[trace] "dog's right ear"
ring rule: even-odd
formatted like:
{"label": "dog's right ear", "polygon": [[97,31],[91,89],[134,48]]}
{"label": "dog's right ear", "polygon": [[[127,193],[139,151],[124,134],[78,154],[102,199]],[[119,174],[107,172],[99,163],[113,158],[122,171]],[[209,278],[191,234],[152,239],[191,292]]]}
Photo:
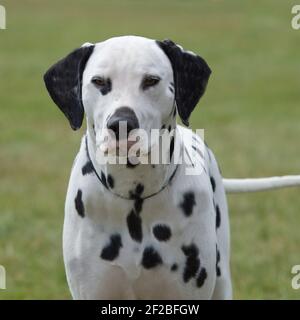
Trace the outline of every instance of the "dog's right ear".
{"label": "dog's right ear", "polygon": [[84,115],[84,110],[82,100],[82,75],[87,62],[93,51],[95,46],[91,44],[86,44],[75,50],[67,56],[56,63],[45,73],[44,78],[46,87],[52,99],[65,115],[69,121],[73,130],[76,130],[80,128],[82,124]]}

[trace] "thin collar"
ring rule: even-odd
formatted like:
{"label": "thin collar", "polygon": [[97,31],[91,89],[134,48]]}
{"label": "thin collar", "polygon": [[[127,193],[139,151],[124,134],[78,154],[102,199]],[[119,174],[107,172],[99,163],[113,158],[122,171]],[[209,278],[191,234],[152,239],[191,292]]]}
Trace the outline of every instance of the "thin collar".
{"label": "thin collar", "polygon": [[[127,200],[135,200],[136,196],[134,194],[130,197],[126,197],[112,191],[108,186],[105,180],[104,179],[106,178],[101,175],[101,178],[95,168],[90,156],[89,152],[87,135],[86,135],[85,139],[87,158],[88,156],[88,161],[90,162],[92,170],[96,175],[98,179],[101,183],[109,192],[118,197]],[[174,177],[176,173],[179,166],[177,163],[176,167],[166,183],[163,185],[161,189],[156,192],[145,197],[139,197],[140,200],[145,200],[150,198],[153,197],[158,194],[162,191],[170,184]]]}

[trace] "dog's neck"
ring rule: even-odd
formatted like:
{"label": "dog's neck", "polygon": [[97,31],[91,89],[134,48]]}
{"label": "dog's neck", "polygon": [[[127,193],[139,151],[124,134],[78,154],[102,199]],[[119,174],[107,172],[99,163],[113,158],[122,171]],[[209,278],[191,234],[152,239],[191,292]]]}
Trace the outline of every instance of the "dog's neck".
{"label": "dog's neck", "polygon": [[[140,192],[139,196],[143,198],[151,197],[163,190],[174,176],[176,172],[177,166],[171,157],[170,163],[164,164],[150,164],[152,163],[135,165],[125,164],[99,164],[96,159],[96,143],[95,134],[93,129],[88,123],[87,135],[86,139],[88,156],[92,163],[100,182],[104,185],[107,190],[122,198],[133,198],[137,192]],[[173,153],[175,143],[179,143],[179,136],[176,129],[177,127],[175,118],[174,118],[163,125],[163,129],[174,130],[174,138],[173,147],[170,146],[169,152]]]}

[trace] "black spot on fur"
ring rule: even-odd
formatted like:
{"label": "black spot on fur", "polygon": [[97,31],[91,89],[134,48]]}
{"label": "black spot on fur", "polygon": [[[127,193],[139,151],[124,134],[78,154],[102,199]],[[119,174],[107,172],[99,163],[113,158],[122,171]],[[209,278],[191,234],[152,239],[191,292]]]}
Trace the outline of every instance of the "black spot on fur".
{"label": "black spot on fur", "polygon": [[84,205],[82,201],[82,191],[79,189],[76,196],[75,201],[75,207],[80,217],[81,215],[82,219],[85,215]]}
{"label": "black spot on fur", "polygon": [[162,260],[161,257],[156,250],[152,247],[148,247],[144,249],[142,260],[142,264],[145,269],[150,269],[162,264]]}
{"label": "black spot on fur", "polygon": [[213,192],[215,192],[216,186],[215,180],[211,175],[210,180],[212,186]]}
{"label": "black spot on fur", "polygon": [[94,135],[96,136],[95,125],[93,123],[92,127]]}
{"label": "black spot on fur", "polygon": [[182,250],[186,257],[187,256],[197,256],[199,252],[199,251],[195,244],[193,244],[186,246],[187,245],[182,246]]}
{"label": "black spot on fur", "polygon": [[171,93],[174,93],[174,90],[170,85],[169,89]]}
{"label": "black spot on fur", "polygon": [[114,188],[114,179],[113,178],[109,173],[107,179],[108,186],[112,189]]}
{"label": "black spot on fur", "polygon": [[196,203],[195,200],[195,196],[194,192],[186,192],[183,196],[183,202],[180,203],[180,207],[183,211],[185,215],[185,216],[189,217],[192,213],[193,211],[193,209]]}
{"label": "black spot on fur", "polygon": [[103,171],[101,171],[101,181],[106,188],[108,188],[108,187],[105,175]]}
{"label": "black spot on fur", "polygon": [[170,146],[170,161],[171,161],[174,151],[174,140],[175,140],[174,136],[171,137]]}
{"label": "black spot on fur", "polygon": [[142,210],[142,208],[144,200],[140,198],[137,198],[134,203],[134,207],[136,214],[139,214]]}
{"label": "black spot on fur", "polygon": [[198,256],[199,252],[199,251],[195,244],[191,244],[191,245],[182,247],[182,250],[186,257],[186,262],[183,275],[183,280],[184,282],[188,282],[191,278],[195,277],[197,273],[200,266],[200,261]]}
{"label": "black spot on fur", "polygon": [[101,253],[101,258],[105,260],[113,261],[114,260],[118,257],[121,246],[122,248],[122,243],[121,236],[118,234],[114,234],[116,235],[111,235],[110,239],[110,243],[105,247],[103,249]]}
{"label": "black spot on fur", "polygon": [[196,146],[192,145],[192,148],[199,154],[201,158],[204,158],[203,154],[200,150],[200,148],[199,150]]}
{"label": "black spot on fur", "polygon": [[195,277],[198,270],[200,266],[200,260],[197,258],[188,257],[186,263],[183,275],[183,280],[184,282],[188,282],[191,278]]}
{"label": "black spot on fur", "polygon": [[141,197],[141,196],[144,191],[144,187],[143,185],[139,183],[136,187],[135,191],[130,191],[129,193],[129,197],[134,200],[135,200],[134,206],[136,213],[138,213],[139,214],[142,209],[142,205],[144,200]]}
{"label": "black spot on fur", "polygon": [[176,107],[174,107],[173,117],[176,117],[177,112],[176,111]]}
{"label": "black spot on fur", "polygon": [[220,253],[218,249],[218,247],[216,244],[216,273],[219,278],[221,275],[221,270],[219,266],[220,258]]}
{"label": "black spot on fur", "polygon": [[171,132],[172,128],[170,124],[168,127],[168,131]]}
{"label": "black spot on fur", "polygon": [[221,215],[220,210],[218,205],[216,205],[216,228],[219,228],[221,223]]}
{"label": "black spot on fur", "polygon": [[178,266],[175,262],[171,267],[171,271],[173,271],[173,272],[178,270]]}
{"label": "black spot on fur", "polygon": [[142,194],[144,190],[144,186],[142,184],[138,184],[136,187],[135,193],[137,194],[135,195],[141,195]]}
{"label": "black spot on fur", "polygon": [[134,207],[131,211],[127,217],[127,224],[129,232],[130,235],[132,239],[138,242],[142,242],[142,221],[140,216],[139,215],[142,210],[143,203],[144,201],[141,197],[142,194],[144,190],[144,186],[142,184],[138,184],[136,187],[135,191],[131,191],[130,190],[129,195],[132,200],[134,200]]}
{"label": "black spot on fur", "polygon": [[110,79],[109,78],[106,80],[106,84],[100,88],[100,91],[102,95],[105,95],[109,93],[112,89],[112,83]]}
{"label": "black spot on fur", "polygon": [[165,123],[164,125],[162,125],[161,129],[165,129],[166,127]]}
{"label": "black spot on fur", "polygon": [[166,241],[170,239],[172,233],[170,227],[166,225],[161,225],[161,224],[153,227],[153,233],[157,240],[158,239],[160,241]]}
{"label": "black spot on fur", "polygon": [[127,217],[127,224],[129,233],[132,239],[138,242],[141,242],[142,240],[142,221],[139,215],[134,212],[134,210],[133,209]]}
{"label": "black spot on fur", "polygon": [[198,289],[199,287],[200,289],[203,285],[207,277],[207,273],[205,268],[201,268],[201,269],[196,281]]}
{"label": "black spot on fur", "polygon": [[191,164],[192,164],[192,168],[193,167],[195,166],[191,158],[188,150],[186,146],[185,147],[184,149],[186,150],[184,150],[186,154],[189,159]]}
{"label": "black spot on fur", "polygon": [[93,167],[93,165],[91,161],[88,161],[82,168],[82,174],[85,175],[90,174],[94,172]]}

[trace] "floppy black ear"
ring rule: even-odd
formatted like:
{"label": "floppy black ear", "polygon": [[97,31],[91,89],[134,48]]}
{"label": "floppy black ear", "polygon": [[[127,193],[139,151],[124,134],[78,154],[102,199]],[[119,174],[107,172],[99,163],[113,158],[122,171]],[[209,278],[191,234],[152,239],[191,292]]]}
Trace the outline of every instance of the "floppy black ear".
{"label": "floppy black ear", "polygon": [[45,73],[44,78],[46,87],[51,97],[57,106],[58,106],[68,119],[73,130],[76,130],[80,128],[82,124],[84,115],[84,110],[82,102],[82,75],[87,62],[94,49],[94,45],[90,45],[88,46],[84,46],[75,50],[67,56],[56,63]]}
{"label": "floppy black ear", "polygon": [[192,112],[205,91],[207,83],[211,73],[211,71],[204,59],[189,51],[185,51],[170,40],[165,40],[163,41],[156,41],[159,46],[165,53],[168,57],[171,63],[173,69],[175,90],[175,98],[179,115],[183,123],[187,126],[189,125],[189,117]]}

